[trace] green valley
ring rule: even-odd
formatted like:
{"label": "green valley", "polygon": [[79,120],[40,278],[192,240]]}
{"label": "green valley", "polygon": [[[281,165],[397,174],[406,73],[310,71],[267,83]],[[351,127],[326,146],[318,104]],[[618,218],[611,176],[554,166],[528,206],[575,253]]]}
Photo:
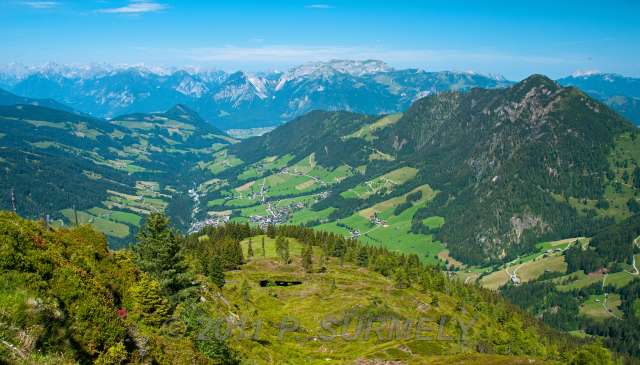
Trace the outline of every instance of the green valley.
{"label": "green valley", "polygon": [[13,136],[4,140],[1,153],[4,176],[2,180],[2,208],[11,209],[15,205],[18,212],[24,216],[44,219],[47,215],[56,224],[90,223],[107,235],[114,246],[128,245],[137,231],[143,218],[152,212],[169,212],[182,227],[190,225],[191,201],[187,192],[193,185],[190,170],[194,163],[209,156],[217,150],[235,141],[210,125],[184,106],[177,106],[164,113],[136,114],[121,116],[107,121],[53,109],[29,105],[0,106],[0,128],[4,134]]}

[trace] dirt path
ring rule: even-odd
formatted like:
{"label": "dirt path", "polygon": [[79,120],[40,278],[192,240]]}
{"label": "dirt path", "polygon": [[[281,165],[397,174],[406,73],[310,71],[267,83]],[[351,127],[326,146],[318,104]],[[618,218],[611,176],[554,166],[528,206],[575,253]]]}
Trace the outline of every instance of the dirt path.
{"label": "dirt path", "polygon": [[509,277],[513,284],[514,283],[519,283],[521,282],[517,275],[517,271],[524,265],[524,263],[514,269],[514,270],[511,274],[508,270],[508,267],[505,267],[505,271]]}

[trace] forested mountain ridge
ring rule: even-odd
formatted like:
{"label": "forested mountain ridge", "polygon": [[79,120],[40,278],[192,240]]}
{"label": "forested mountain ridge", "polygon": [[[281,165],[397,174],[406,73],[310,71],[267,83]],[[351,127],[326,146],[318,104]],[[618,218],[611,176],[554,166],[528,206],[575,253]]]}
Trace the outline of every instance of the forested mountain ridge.
{"label": "forested mountain ridge", "polygon": [[0,89],[0,105],[7,105],[26,104],[46,107],[72,112],[74,111],[70,108],[52,99],[33,99],[16,95],[2,89]]}
{"label": "forested mountain ridge", "polygon": [[307,156],[314,152],[320,163],[329,166],[336,166],[345,160],[359,162],[365,159],[367,155],[362,156],[362,141],[356,139],[344,140],[343,137],[355,132],[364,126],[374,123],[379,117],[342,111],[336,112],[331,112],[316,110],[308,113],[278,128],[276,132],[269,133],[259,138],[248,139],[230,148],[230,152],[236,154],[248,163],[254,163],[268,156],[284,155],[295,151],[295,156]]}
{"label": "forested mountain ridge", "polygon": [[584,233],[599,223],[596,217],[581,217],[563,199],[602,199],[610,166],[608,159],[613,150],[617,137],[624,133],[635,133],[633,126],[607,107],[573,88],[563,88],[546,77],[534,75],[508,89],[500,90],[475,89],[465,94],[443,94],[423,99],[414,104],[394,127],[383,131],[381,137],[389,146],[385,152],[392,153],[421,169],[426,180],[445,195],[426,211],[445,211],[446,222],[437,236],[448,242],[452,253],[475,260],[481,260],[485,257],[497,258],[546,236],[566,237],[576,233]]}
{"label": "forested mountain ridge", "polygon": [[382,242],[382,234],[397,222],[408,235],[396,243],[411,252],[426,252],[414,241],[443,242],[452,256],[468,263],[484,263],[512,258],[533,248],[533,244],[542,240],[589,235],[608,224],[633,214],[628,202],[636,190],[631,176],[635,165],[635,127],[609,108],[573,87],[563,87],[541,75],[534,75],[511,87],[503,89],[474,89],[464,92],[446,92],[427,96],[417,101],[403,114],[373,117],[341,112],[311,112],[263,136],[244,141],[221,152],[208,166],[211,179],[199,189],[205,194],[210,214],[230,214],[233,219],[261,219],[262,205],[302,202],[305,209],[287,208],[288,220],[348,234],[365,234],[371,243]]}
{"label": "forested mountain ridge", "polygon": [[168,210],[175,218],[176,223],[186,227],[190,220],[191,203],[186,191],[194,185],[189,175],[193,166],[217,149],[235,141],[183,106],[178,105],[163,113],[129,115],[105,120],[40,106],[20,105],[0,106],[0,164],[2,168],[1,191],[1,208],[16,209],[23,217],[42,218],[48,215],[54,220],[69,223],[93,223],[119,245],[129,244],[143,216],[151,212]]}

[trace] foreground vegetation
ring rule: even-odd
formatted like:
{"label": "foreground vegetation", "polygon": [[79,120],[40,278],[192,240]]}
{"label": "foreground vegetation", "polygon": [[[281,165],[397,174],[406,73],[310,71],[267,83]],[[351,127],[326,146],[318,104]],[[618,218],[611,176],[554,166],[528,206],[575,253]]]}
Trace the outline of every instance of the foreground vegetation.
{"label": "foreground vegetation", "polygon": [[[247,225],[232,224],[182,237],[173,232],[166,217],[154,213],[147,218],[133,250],[109,251],[104,236],[88,227],[50,230],[41,223],[24,220],[10,213],[0,213],[0,357],[8,363],[91,363],[108,364],[157,362],[162,364],[201,363],[233,364],[242,363],[366,363],[367,359],[391,359],[407,363],[454,363],[458,364],[541,363],[612,364],[611,354],[595,343],[584,342],[553,331],[491,292],[450,279],[439,269],[421,264],[415,255],[408,256],[369,246],[342,237],[295,226],[270,227],[265,232]],[[420,337],[400,325],[392,336],[384,328],[385,321],[402,324],[427,318]]]}

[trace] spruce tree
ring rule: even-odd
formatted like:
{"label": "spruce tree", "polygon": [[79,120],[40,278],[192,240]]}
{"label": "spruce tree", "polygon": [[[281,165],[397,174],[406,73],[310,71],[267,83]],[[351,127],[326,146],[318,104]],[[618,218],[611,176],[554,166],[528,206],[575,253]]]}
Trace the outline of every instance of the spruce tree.
{"label": "spruce tree", "polygon": [[289,241],[282,236],[277,236],[276,239],[275,243],[276,247],[276,251],[278,255],[286,265],[287,264],[291,261],[290,260]]}
{"label": "spruce tree", "polygon": [[290,246],[289,241],[290,240],[286,239],[284,241],[283,260],[285,264],[289,264],[291,260],[290,257]]}
{"label": "spruce tree", "polygon": [[302,265],[306,272],[311,272],[313,264],[312,259],[313,248],[310,244],[306,244],[303,248],[302,253]]}
{"label": "spruce tree", "polygon": [[234,256],[236,260],[238,265],[240,265],[244,263],[244,257],[242,247],[239,241],[238,240],[234,240],[234,246],[233,244],[234,250]]}
{"label": "spruce tree", "polygon": [[405,267],[401,267],[396,270],[394,278],[395,283],[395,287],[399,289],[405,289],[409,287],[410,287],[411,283],[410,282],[410,278],[407,270]]}
{"label": "spruce tree", "polygon": [[220,288],[221,288],[226,284],[225,275],[223,269],[223,263],[222,259],[218,256],[214,255],[211,260],[209,264],[208,271],[208,275],[210,279],[214,284]]}
{"label": "spruce tree", "polygon": [[253,249],[252,246],[252,240],[250,237],[248,243],[248,247],[247,254],[248,258],[252,258],[254,255]]}
{"label": "spruce tree", "polygon": [[362,246],[358,251],[357,253],[356,260],[357,264],[362,267],[366,267],[368,266],[369,256],[366,247]]}
{"label": "spruce tree", "polygon": [[133,299],[133,311],[146,323],[153,326],[159,325],[168,318],[170,307],[168,299],[162,293],[159,283],[155,280],[147,273],[143,273],[139,281],[131,287],[130,291]]}
{"label": "spruce tree", "polygon": [[275,240],[275,247],[276,253],[281,259],[282,257],[282,253],[284,249],[284,239],[282,236],[278,236]]}
{"label": "spruce tree", "polygon": [[325,253],[326,252],[322,251],[320,256],[319,263],[320,271],[322,272],[326,271],[326,258]]}
{"label": "spruce tree", "polygon": [[224,270],[234,270],[238,268],[238,266],[244,263],[244,259],[241,245],[238,241],[232,238],[226,238],[216,244],[216,251],[222,260]]}
{"label": "spruce tree", "polygon": [[162,291],[169,295],[174,294],[181,289],[187,286],[190,281],[185,274],[186,268],[180,250],[180,241],[171,228],[169,219],[164,214],[158,213],[151,213],[147,218],[145,224],[137,236],[137,244],[134,249],[137,263],[141,270],[147,273],[153,278],[157,280]]}
{"label": "spruce tree", "polygon": [[346,247],[344,242],[342,239],[338,239],[335,244],[334,246],[334,250],[333,255],[340,258],[344,257],[344,256],[346,252]]}
{"label": "spruce tree", "polygon": [[267,228],[267,236],[272,239],[276,237],[276,231],[275,226],[271,225],[270,224]]}
{"label": "spruce tree", "polygon": [[250,286],[247,280],[245,280],[247,279],[243,280],[241,287],[241,294],[244,302],[247,303],[250,301]]}
{"label": "spruce tree", "polygon": [[325,261],[329,254],[329,246],[327,242],[326,241],[324,242],[323,243],[321,247],[322,249],[322,254],[323,262],[320,264],[324,265],[324,259]]}

